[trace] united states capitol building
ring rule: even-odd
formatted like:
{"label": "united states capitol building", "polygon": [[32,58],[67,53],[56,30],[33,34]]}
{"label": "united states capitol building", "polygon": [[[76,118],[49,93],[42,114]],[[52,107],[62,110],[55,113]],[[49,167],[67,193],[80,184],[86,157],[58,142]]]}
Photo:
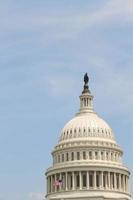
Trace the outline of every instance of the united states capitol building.
{"label": "united states capitol building", "polygon": [[122,160],[123,152],[117,143],[114,136],[113,131],[109,125],[101,118],[96,113],[93,108],[93,96],[89,89],[88,83],[89,79],[86,73],[84,79],[84,85],[82,93],[80,97],[80,107],[79,111],[64,127],[61,132],[59,141],[52,152],[53,160],[53,165],[47,169],[46,173],[47,183],[47,190],[46,199],[49,200],[117,200],[131,200],[130,189],[130,173],[127,167],[124,166]]}

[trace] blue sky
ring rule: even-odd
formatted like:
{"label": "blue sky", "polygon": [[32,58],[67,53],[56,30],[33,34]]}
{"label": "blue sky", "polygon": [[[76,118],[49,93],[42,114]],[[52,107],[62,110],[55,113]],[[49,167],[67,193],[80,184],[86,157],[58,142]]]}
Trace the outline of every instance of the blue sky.
{"label": "blue sky", "polygon": [[[97,113],[107,121],[113,129],[116,137],[117,141],[124,151],[124,162],[131,170],[133,169],[132,146],[133,136],[132,132],[133,128],[133,44],[133,0],[81,0],[46,0],[30,1],[6,0],[0,2],[0,158],[1,162],[0,173],[0,200],[41,200],[42,193],[45,193],[45,179],[44,172],[52,163],[50,154],[58,140],[61,129],[67,121],[73,117],[79,108],[79,101],[78,97],[82,90],[83,81],[82,81],[84,73],[88,72],[90,79],[90,87],[94,97],[94,106]],[[131,184],[133,187],[133,180]]]}

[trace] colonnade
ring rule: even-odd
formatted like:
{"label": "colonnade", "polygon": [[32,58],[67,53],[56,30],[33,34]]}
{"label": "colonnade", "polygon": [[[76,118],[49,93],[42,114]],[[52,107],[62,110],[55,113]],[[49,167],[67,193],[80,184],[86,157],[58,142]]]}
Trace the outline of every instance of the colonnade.
{"label": "colonnade", "polygon": [[[129,177],[126,175],[119,173],[104,171],[75,171],[71,172],[64,172],[51,175],[47,177],[47,194],[59,191],[79,190],[96,190],[96,189],[100,190],[104,189],[105,190],[110,190],[119,191],[127,193],[129,193]],[[57,181],[57,183],[60,179],[60,183],[59,185],[55,185],[55,181]]]}
{"label": "colonnade", "polygon": [[96,150],[98,151],[94,150],[88,150],[90,151],[86,151],[74,152],[75,151],[69,152],[59,153],[55,155],[54,156],[54,164],[71,161],[84,160],[100,160],[116,162],[120,163],[122,162],[121,160],[121,156],[119,152],[111,151],[107,151],[103,150],[105,151]]}

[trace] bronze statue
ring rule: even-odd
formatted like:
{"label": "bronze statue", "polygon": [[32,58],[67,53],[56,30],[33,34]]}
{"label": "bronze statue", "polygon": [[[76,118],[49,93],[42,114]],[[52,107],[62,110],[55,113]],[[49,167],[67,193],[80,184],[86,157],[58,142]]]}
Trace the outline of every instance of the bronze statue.
{"label": "bronze statue", "polygon": [[87,72],[84,76],[84,81],[86,86],[88,84],[89,80],[89,78]]}
{"label": "bronze statue", "polygon": [[89,80],[89,79],[87,72],[84,76],[84,88],[82,94],[85,93],[90,93],[88,84]]}

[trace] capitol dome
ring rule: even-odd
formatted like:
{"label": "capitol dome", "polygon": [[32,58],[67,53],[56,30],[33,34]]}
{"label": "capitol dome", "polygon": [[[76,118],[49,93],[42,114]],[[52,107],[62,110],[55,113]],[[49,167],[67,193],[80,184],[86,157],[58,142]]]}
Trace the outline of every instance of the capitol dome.
{"label": "capitol dome", "polygon": [[122,160],[123,152],[119,146],[116,141],[112,130],[108,123],[98,116],[95,112],[93,108],[93,96],[89,89],[88,83],[89,79],[87,74],[85,74],[84,79],[84,87],[82,93],[80,97],[80,108],[78,113],[65,125],[60,134],[59,141],[52,151],[53,163],[51,167],[47,169],[46,173],[47,181],[47,194],[46,196],[47,200],[105,200],[131,200],[130,189],[130,182],[129,184],[130,173],[127,167],[124,166]]}
{"label": "capitol dome", "polygon": [[65,125],[61,132],[60,142],[66,142],[66,140],[93,140],[91,139],[99,140],[103,140],[103,139],[111,142],[115,142],[114,137],[112,130],[108,124],[94,112],[90,112],[86,113],[80,113],[76,115],[76,116]]}

